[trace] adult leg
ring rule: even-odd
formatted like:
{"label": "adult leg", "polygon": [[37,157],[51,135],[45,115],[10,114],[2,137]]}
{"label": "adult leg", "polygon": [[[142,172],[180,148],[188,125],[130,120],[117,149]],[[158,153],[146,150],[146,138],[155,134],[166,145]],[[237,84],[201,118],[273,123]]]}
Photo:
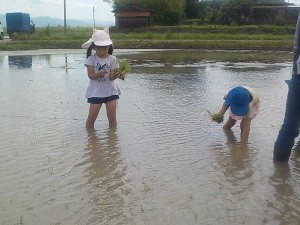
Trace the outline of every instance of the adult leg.
{"label": "adult leg", "polygon": [[223,126],[223,129],[228,130],[229,130],[236,124],[236,120],[232,119],[229,115],[229,117],[227,121]]}
{"label": "adult leg", "polygon": [[102,104],[90,104],[89,112],[88,117],[86,123],[86,128],[94,128],[94,124],[97,118]]}
{"label": "adult leg", "polygon": [[283,124],[280,130],[276,141],[274,147],[273,153],[273,157],[274,161],[280,162],[284,162],[288,161],[291,153],[292,148],[294,145],[295,138],[299,135],[300,113],[300,99],[299,78],[298,76],[293,76],[292,80],[290,81],[288,94],[287,98],[285,116]]}
{"label": "adult leg", "polygon": [[110,101],[106,103],[107,118],[108,118],[110,128],[111,127],[116,127],[117,125],[116,112],[117,104],[117,100],[112,100],[114,101]]}

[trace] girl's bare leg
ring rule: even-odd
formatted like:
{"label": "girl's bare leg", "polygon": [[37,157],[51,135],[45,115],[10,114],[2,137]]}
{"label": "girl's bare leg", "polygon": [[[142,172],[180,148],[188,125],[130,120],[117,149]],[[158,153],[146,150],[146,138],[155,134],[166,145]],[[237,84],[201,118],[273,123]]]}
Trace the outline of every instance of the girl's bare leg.
{"label": "girl's bare leg", "polygon": [[86,128],[94,128],[94,124],[97,118],[102,104],[90,104],[89,112],[88,117],[86,123]]}
{"label": "girl's bare leg", "polygon": [[223,129],[228,130],[229,130],[236,124],[236,120],[235,120],[230,117],[229,118],[225,124],[223,125]]}
{"label": "girl's bare leg", "polygon": [[109,126],[112,127],[116,127],[117,125],[116,112],[117,104],[117,100],[112,100],[114,101],[107,102],[106,105],[107,117],[109,122]]}
{"label": "girl's bare leg", "polygon": [[241,142],[245,143],[246,142],[248,141],[250,130],[250,126],[252,119],[253,118],[243,118],[240,124],[241,134]]}

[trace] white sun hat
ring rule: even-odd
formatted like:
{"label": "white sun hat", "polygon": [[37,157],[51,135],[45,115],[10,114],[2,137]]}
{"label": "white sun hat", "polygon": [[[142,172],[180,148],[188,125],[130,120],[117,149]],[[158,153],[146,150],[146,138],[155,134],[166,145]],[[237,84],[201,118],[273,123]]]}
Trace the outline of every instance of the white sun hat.
{"label": "white sun hat", "polygon": [[93,33],[92,38],[91,38],[83,44],[82,45],[81,47],[83,48],[87,48],[93,43],[97,46],[107,46],[112,45],[112,40],[110,39],[109,32],[109,28],[106,28],[102,30],[98,30],[94,28],[93,29]]}

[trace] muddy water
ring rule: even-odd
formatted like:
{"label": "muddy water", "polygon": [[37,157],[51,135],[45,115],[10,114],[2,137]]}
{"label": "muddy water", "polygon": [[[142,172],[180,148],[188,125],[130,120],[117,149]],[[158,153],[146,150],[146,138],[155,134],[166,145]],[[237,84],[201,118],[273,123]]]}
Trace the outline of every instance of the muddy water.
{"label": "muddy water", "polygon": [[[94,133],[85,130],[85,121],[88,111],[88,106],[84,97],[88,81],[83,64],[85,51],[42,51],[29,52],[0,52],[0,123],[1,128],[0,143],[0,224],[68,224],[72,225],[103,224],[202,224],[207,225],[274,224],[287,225],[300,223],[300,145],[295,146],[289,164],[276,166],[272,160],[272,148],[283,118],[287,87],[284,80],[290,78],[292,54],[288,52],[241,52],[155,51],[115,50],[116,57],[130,59],[133,72],[123,81],[118,81],[122,92],[118,105],[118,129],[108,129],[105,111],[101,111]],[[245,145],[239,145],[239,129],[235,126],[231,132],[224,132],[219,124],[211,123],[207,110],[216,111],[221,106],[223,96],[229,88],[240,84],[255,87],[261,98],[260,112],[252,124],[249,142]]]}

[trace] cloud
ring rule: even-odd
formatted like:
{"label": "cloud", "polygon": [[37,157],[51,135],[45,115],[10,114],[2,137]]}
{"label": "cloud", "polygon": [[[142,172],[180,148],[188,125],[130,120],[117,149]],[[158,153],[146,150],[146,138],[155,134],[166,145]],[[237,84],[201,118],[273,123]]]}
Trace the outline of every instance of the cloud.
{"label": "cloud", "polygon": [[[29,13],[33,17],[43,16],[47,16],[55,18],[64,18],[64,0],[14,0],[12,1],[6,1],[0,8],[0,14],[5,14],[8,12],[22,12]],[[114,21],[114,16],[112,12],[112,5],[109,4],[100,0],[66,0],[66,12],[67,18],[72,19],[91,19],[93,16],[93,6],[95,11],[95,19],[101,20]]]}

